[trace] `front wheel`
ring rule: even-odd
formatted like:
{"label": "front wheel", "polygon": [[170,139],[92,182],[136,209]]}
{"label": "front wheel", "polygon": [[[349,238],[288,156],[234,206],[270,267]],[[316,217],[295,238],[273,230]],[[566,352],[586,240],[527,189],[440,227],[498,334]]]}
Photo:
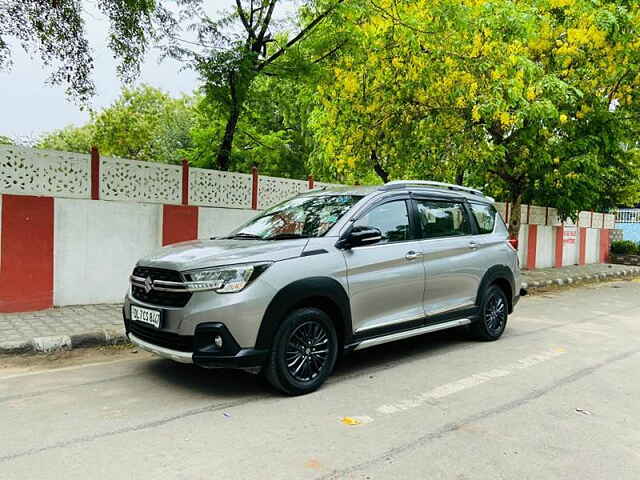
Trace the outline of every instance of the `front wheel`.
{"label": "front wheel", "polygon": [[336,332],[333,324],[326,313],[316,308],[302,308],[289,314],[281,325],[276,334],[268,363],[265,368],[265,375],[268,381],[276,388],[290,395],[299,395],[309,393],[320,387],[333,370],[338,355],[338,342]]}
{"label": "front wheel", "polygon": [[508,314],[508,301],[506,295],[502,289],[496,285],[492,285],[486,290],[481,302],[480,309],[479,319],[470,325],[470,331],[475,338],[485,341],[493,341],[499,339],[503,333],[506,327]]}

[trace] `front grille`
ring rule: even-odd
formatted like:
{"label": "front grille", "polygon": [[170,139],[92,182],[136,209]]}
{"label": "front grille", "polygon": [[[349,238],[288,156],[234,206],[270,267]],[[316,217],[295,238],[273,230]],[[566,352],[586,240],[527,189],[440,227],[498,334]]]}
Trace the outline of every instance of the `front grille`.
{"label": "front grille", "polygon": [[[193,295],[189,292],[172,292],[158,291],[153,289],[147,293],[144,287],[132,284],[132,296],[136,299],[149,304],[168,307],[181,308],[185,306]],[[163,269],[144,267],[136,267],[132,275],[144,278],[149,277],[153,280],[157,280],[177,282],[182,282],[183,280],[179,272]]]}
{"label": "front grille", "polygon": [[151,344],[166,348],[183,352],[193,352],[193,336],[185,336],[156,329],[139,323],[135,321],[130,321],[130,332],[138,338]]}

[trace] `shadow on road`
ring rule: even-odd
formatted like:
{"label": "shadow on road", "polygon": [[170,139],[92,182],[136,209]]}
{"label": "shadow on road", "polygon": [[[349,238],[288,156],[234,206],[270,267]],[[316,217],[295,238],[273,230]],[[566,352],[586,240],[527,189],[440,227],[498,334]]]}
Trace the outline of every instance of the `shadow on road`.
{"label": "shadow on road", "polygon": [[[461,331],[455,329],[414,337],[409,339],[385,344],[349,354],[339,360],[333,374],[329,379],[330,384],[366,375],[373,375],[377,372],[417,360],[422,360],[448,352],[471,348],[478,343],[469,341]],[[180,364],[167,360],[158,359],[148,362],[147,371],[165,386],[172,388],[178,387],[187,391],[213,397],[226,398],[248,397],[258,395],[280,395],[259,376],[240,370],[214,369],[205,369],[190,365]]]}

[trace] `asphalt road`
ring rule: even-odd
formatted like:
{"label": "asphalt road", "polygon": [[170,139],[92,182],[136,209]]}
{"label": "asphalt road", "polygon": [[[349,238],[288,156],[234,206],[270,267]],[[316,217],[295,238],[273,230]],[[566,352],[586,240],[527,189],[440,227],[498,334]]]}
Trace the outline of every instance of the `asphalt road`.
{"label": "asphalt road", "polygon": [[359,352],[345,359],[323,389],[305,397],[283,398],[247,373],[203,370],[124,351],[99,362],[76,364],[52,371],[49,364],[0,370],[0,479],[108,479],[131,478],[176,479],[302,479],[306,478],[401,479],[640,479],[640,282],[615,282],[528,297],[522,301],[502,340],[492,343],[475,343],[454,332],[435,334]]}

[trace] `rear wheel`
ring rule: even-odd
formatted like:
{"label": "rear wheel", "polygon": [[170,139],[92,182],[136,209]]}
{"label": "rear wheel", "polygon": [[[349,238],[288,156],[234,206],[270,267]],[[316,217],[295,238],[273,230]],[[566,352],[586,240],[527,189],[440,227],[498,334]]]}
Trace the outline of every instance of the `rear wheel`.
{"label": "rear wheel", "polygon": [[485,292],[480,305],[480,317],[477,321],[470,325],[470,331],[475,338],[485,341],[493,341],[499,339],[506,327],[508,314],[508,301],[505,293],[498,285],[491,285]]}
{"label": "rear wheel", "polygon": [[290,395],[299,395],[309,393],[320,387],[333,370],[336,361],[338,350],[338,344],[336,332],[332,322],[326,313],[316,308],[304,308],[294,311],[288,315],[276,333],[269,361],[265,369],[265,375],[268,381],[276,388]]}

